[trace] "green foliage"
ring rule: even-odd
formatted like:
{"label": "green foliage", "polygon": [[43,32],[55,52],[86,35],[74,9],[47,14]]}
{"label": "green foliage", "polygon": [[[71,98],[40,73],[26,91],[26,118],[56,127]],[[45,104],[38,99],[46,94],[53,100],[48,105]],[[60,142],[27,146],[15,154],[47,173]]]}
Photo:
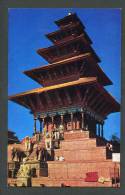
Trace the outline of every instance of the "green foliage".
{"label": "green foliage", "polygon": [[120,143],[120,139],[115,132],[113,135],[112,133],[111,140],[112,141],[118,141],[116,142]]}

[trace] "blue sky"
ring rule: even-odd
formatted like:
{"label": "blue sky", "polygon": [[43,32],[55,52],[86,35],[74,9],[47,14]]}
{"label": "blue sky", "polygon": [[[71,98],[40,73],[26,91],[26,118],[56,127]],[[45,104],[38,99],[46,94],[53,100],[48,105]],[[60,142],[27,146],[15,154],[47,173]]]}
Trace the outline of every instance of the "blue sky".
{"label": "blue sky", "polygon": [[[121,31],[121,9],[105,9],[71,8],[52,8],[48,9],[44,8],[35,9],[19,8],[14,9],[9,9],[8,12],[8,79],[8,95],[12,95],[18,93],[35,88],[40,87],[40,85],[22,73],[24,70],[28,70],[42,65],[46,65],[48,61],[46,61],[36,53],[37,48],[47,47],[53,44],[45,37],[45,34],[52,32],[58,29],[54,21],[63,17],[67,15],[69,11],[76,12],[79,17],[85,26],[86,27],[86,31],[92,40],[93,42],[92,46],[102,61],[99,65],[112,81],[114,84],[105,88],[115,97],[118,102],[120,102],[121,94]],[[8,101],[8,128],[15,132],[16,132],[17,136],[21,139],[28,135],[31,136],[33,132],[33,117],[27,109],[15,103]],[[104,136],[108,139],[110,139],[111,135],[115,133],[116,135],[120,137],[120,113],[116,113],[114,114],[110,114],[105,122],[104,129]],[[37,125],[39,130],[39,122]]]}

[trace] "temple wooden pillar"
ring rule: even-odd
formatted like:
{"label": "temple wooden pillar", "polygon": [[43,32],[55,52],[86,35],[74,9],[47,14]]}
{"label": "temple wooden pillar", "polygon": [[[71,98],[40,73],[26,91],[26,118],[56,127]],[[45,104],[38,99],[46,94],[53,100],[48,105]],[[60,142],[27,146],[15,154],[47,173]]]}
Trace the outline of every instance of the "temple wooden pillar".
{"label": "temple wooden pillar", "polygon": [[61,114],[61,125],[63,125],[63,120],[64,122],[63,118],[64,120],[64,116],[65,115]]}
{"label": "temple wooden pillar", "polygon": [[54,130],[54,116],[51,117],[52,123],[52,127]]}
{"label": "temple wooden pillar", "polygon": [[44,128],[44,124],[45,118],[42,118],[42,128]]}
{"label": "temple wooden pillar", "polygon": [[101,136],[103,139],[103,124],[101,124]]}
{"label": "temple wooden pillar", "polygon": [[84,129],[84,112],[81,112],[82,119],[81,128]]}
{"label": "temple wooden pillar", "polygon": [[71,113],[71,128],[73,131],[73,113]]}
{"label": "temple wooden pillar", "polygon": [[48,132],[48,128],[49,122],[48,124],[48,119],[47,117],[46,124],[47,130]]}
{"label": "temple wooden pillar", "polygon": [[41,117],[39,121],[40,121],[40,134],[42,131],[42,125],[43,119]]}
{"label": "temple wooden pillar", "polygon": [[34,118],[34,134],[36,134],[36,122],[37,118]]}
{"label": "temple wooden pillar", "polygon": [[98,135],[100,138],[101,133],[100,135],[100,129],[101,131],[100,127],[100,123],[98,123]]}
{"label": "temple wooden pillar", "polygon": [[73,119],[73,130],[77,129],[76,128],[76,119]]}

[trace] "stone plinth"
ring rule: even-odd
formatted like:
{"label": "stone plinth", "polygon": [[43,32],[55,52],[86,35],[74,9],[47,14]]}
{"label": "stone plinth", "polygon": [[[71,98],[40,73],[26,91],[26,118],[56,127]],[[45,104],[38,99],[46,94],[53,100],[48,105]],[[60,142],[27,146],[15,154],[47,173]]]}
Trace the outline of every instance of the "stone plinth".
{"label": "stone plinth", "polygon": [[71,162],[48,162],[48,177],[51,179],[84,179],[86,177],[86,173],[89,172],[98,172],[99,177],[101,177],[102,176],[107,178],[110,177],[111,171],[114,167],[114,163],[113,165],[112,161],[108,161],[104,160],[106,161],[84,161],[78,162],[80,161],[75,162],[69,161]]}
{"label": "stone plinth", "polygon": [[71,141],[73,140],[65,140],[61,141],[60,145],[60,149],[68,150],[72,149],[71,150],[88,149],[90,148],[91,149],[96,148],[96,139],[93,139],[85,138],[83,142],[83,139],[78,139]]}
{"label": "stone plinth", "polygon": [[65,187],[71,187],[75,186],[80,187],[112,187],[112,185],[111,181],[109,182],[100,183],[98,182],[85,182],[84,179],[59,179],[41,178],[37,179],[39,178],[33,178],[32,181],[32,185],[35,186],[42,187],[44,184],[45,188],[46,186],[50,187],[54,186],[52,187],[61,187],[62,183],[64,186]]}
{"label": "stone plinth", "polygon": [[27,161],[25,164],[29,166],[32,172],[32,170],[34,170],[33,173],[34,171],[33,176],[34,177],[39,177],[43,176],[47,177],[48,175],[48,164],[46,162],[42,162],[37,160],[29,160],[31,161]]}
{"label": "stone plinth", "polygon": [[[60,156],[64,156],[64,161],[55,161],[42,162],[34,159],[36,154],[35,155],[35,150],[30,154],[29,159],[26,163],[30,168],[34,170],[31,181],[33,186],[42,186],[40,187],[49,186],[60,186],[62,185],[66,186],[93,187],[112,187],[112,183],[111,180],[113,176],[114,172],[114,166],[116,166],[111,160],[106,159],[106,146],[97,146],[97,138],[89,138],[89,131],[76,131],[74,132],[70,131],[64,133],[64,140],[60,140],[60,149],[54,149],[54,153],[55,157]],[[89,171],[89,173],[97,172],[99,178],[104,178],[108,180],[103,183],[96,181],[98,182],[85,181],[86,175]],[[16,186],[14,185],[21,186],[23,181],[25,185],[29,185],[28,181],[24,178],[20,178],[16,179],[8,178],[8,183],[12,186]],[[120,168],[118,163],[117,168]]]}
{"label": "stone plinth", "polygon": [[85,138],[89,138],[89,131],[77,130],[73,131],[65,132],[64,135],[64,140],[71,140],[78,139],[81,138],[79,139]]}
{"label": "stone plinth", "polygon": [[19,177],[18,179],[17,177],[17,182],[16,183],[18,187],[31,187],[31,178],[29,177]]}
{"label": "stone plinth", "polygon": [[75,161],[90,160],[105,160],[106,158],[106,152],[105,148],[101,147],[102,148],[85,149],[74,150],[71,148],[68,149],[70,150],[59,149],[55,151],[55,157],[62,156],[64,157],[65,161],[71,161],[71,160]]}

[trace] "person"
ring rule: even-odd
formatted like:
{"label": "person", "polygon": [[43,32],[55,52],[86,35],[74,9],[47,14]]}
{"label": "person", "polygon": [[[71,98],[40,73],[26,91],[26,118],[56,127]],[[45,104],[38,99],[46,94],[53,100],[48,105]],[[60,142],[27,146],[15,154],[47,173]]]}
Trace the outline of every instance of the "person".
{"label": "person", "polygon": [[54,137],[55,139],[59,139],[59,130],[56,128],[55,127],[54,133]]}
{"label": "person", "polygon": [[45,153],[44,148],[41,148],[41,160],[44,161],[45,159]]}
{"label": "person", "polygon": [[59,161],[64,161],[64,157],[62,156],[60,156],[59,159]]}
{"label": "person", "polygon": [[109,145],[109,150],[112,151],[113,151],[113,147],[111,143]]}
{"label": "person", "polygon": [[38,146],[37,144],[36,151],[36,158],[38,161],[39,151]]}
{"label": "person", "polygon": [[48,159],[48,154],[47,149],[44,149],[44,158],[46,162]]}
{"label": "person", "polygon": [[22,158],[22,152],[19,150],[17,150],[17,161],[19,161],[20,162]]}
{"label": "person", "polygon": [[106,146],[109,151],[113,151],[113,147],[111,143],[107,143]]}
{"label": "person", "polygon": [[40,142],[40,133],[36,133],[35,136],[36,142]]}
{"label": "person", "polygon": [[52,148],[52,132],[48,132],[47,130],[45,140],[45,145],[47,150]]}
{"label": "person", "polygon": [[61,124],[59,127],[59,138],[62,139],[64,138],[64,126]]}
{"label": "person", "polygon": [[55,159],[57,162],[59,160],[59,156],[56,156]]}
{"label": "person", "polygon": [[31,144],[30,139],[29,135],[28,137],[27,135],[25,138],[25,145],[26,151],[29,151],[30,149]]}
{"label": "person", "polygon": [[15,153],[15,148],[13,146],[11,149],[11,156],[12,162],[14,160],[16,152]]}

